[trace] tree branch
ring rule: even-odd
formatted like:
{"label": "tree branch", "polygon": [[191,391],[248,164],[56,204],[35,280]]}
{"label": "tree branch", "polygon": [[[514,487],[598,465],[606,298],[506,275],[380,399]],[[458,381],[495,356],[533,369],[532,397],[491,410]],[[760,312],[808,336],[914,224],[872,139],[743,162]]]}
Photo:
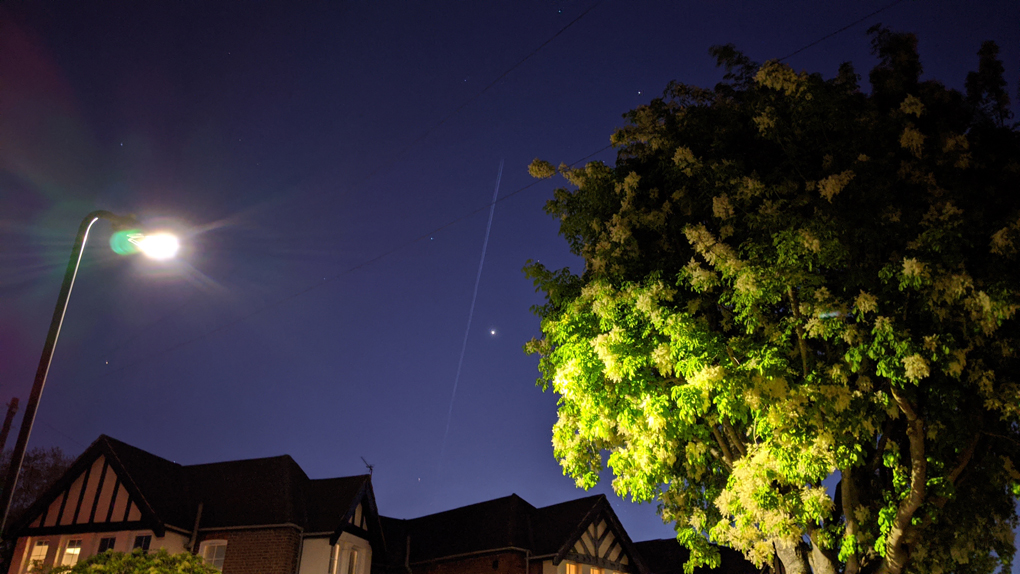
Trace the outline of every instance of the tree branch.
{"label": "tree branch", "polygon": [[955,486],[959,477],[972,459],[982,432],[978,431],[974,436],[965,449],[960,454],[957,464],[947,477],[951,483]]}
{"label": "tree branch", "polygon": [[799,305],[792,287],[788,287],[788,295],[790,299],[792,311],[796,320],[795,331],[797,335],[799,348],[802,361],[803,374],[806,379],[809,373],[808,364],[808,352],[806,343],[803,334],[803,328],[801,324],[802,318],[799,309]]}
{"label": "tree branch", "polygon": [[777,556],[782,564],[785,574],[810,574],[802,542],[800,544],[795,540],[774,540],[773,544]]}
{"label": "tree branch", "polygon": [[913,515],[924,501],[925,496],[926,466],[923,421],[917,414],[914,406],[892,386],[890,390],[896,403],[907,419],[907,432],[910,448],[911,467],[910,488],[908,495],[899,505],[894,521],[887,538],[884,559],[878,570],[878,574],[899,574],[903,571],[910,554],[907,542]]}
{"label": "tree branch", "polygon": [[835,553],[831,550],[823,549],[819,543],[818,538],[818,528],[810,528],[808,534],[811,541],[811,548],[807,558],[812,570],[813,574],[837,574],[837,569],[838,559]]}
{"label": "tree branch", "polygon": [[733,463],[733,458],[724,438],[722,436],[718,430],[714,425],[710,425],[712,433],[718,445],[722,451],[723,460],[730,469],[732,469]]}
{"label": "tree branch", "polygon": [[[858,495],[855,482],[850,469],[840,469],[841,476],[840,487],[842,510],[846,524],[846,530],[844,535],[854,539],[856,548],[858,525],[854,512],[858,504]],[[860,563],[856,551],[848,557],[844,574],[857,574],[860,569]]]}
{"label": "tree branch", "polygon": [[883,426],[883,430],[874,454],[869,462],[868,467],[869,473],[874,473],[881,461],[885,446],[888,440],[888,437],[892,431],[894,419],[888,418]]}
{"label": "tree branch", "polygon": [[741,457],[747,456],[746,448],[743,441],[729,422],[727,417],[721,417],[721,421],[726,435],[733,443],[734,447]]}

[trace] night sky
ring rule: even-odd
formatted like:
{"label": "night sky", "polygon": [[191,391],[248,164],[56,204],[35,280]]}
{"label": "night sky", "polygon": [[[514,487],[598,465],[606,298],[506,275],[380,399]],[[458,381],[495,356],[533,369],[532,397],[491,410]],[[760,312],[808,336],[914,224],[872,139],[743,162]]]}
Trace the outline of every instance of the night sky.
{"label": "night sky", "polygon": [[[535,387],[537,360],[521,351],[540,326],[528,308],[542,301],[520,270],[527,260],[581,269],[542,207],[558,182],[531,180],[525,167],[535,157],[568,164],[590,156],[612,163],[609,136],[628,110],[661,94],[670,79],[710,87],[721,79],[707,48],[731,41],[757,62],[788,55],[890,4],[889,0],[839,3],[801,2],[530,1],[362,1],[338,2],[6,2],[0,6],[0,401],[20,396],[24,408],[77,225],[94,208],[136,214],[147,225],[174,228],[185,236],[181,257],[168,264],[115,255],[108,247],[109,223],[96,223],[71,300],[30,446],[58,446],[76,456],[102,432],[182,464],[290,454],[312,478],[360,474],[370,462],[380,513],[404,519],[515,493],[539,507],[582,496],[554,461],[550,440],[556,397]],[[1020,7],[1016,1],[955,2],[903,0],[786,60],[794,67],[833,76],[841,62],[851,60],[864,77],[875,62],[865,30],[877,22],[918,35],[925,76],[961,89],[983,39],[999,43],[1015,108],[1020,66]],[[609,495],[633,540],[672,536],[649,505],[634,505]],[[503,168],[470,329],[466,334],[500,164]],[[447,430],[462,347],[465,353]],[[607,480],[596,491],[612,493]]]}

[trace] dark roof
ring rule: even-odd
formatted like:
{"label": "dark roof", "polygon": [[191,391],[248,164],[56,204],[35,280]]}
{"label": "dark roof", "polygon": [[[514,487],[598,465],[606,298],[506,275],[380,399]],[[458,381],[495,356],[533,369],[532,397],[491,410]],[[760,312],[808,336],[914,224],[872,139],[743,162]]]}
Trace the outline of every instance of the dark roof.
{"label": "dark roof", "polygon": [[[596,495],[541,508],[536,508],[515,494],[508,496],[413,519],[381,518],[389,552],[385,566],[393,572],[401,571],[405,561],[410,564],[438,561],[464,555],[510,548],[529,550],[532,557],[556,557],[571,548],[575,539],[596,515],[606,518],[621,532],[621,539],[638,568],[643,572],[643,563],[633,548],[604,495]],[[381,556],[374,555],[373,562],[381,566]]]}
{"label": "dark roof", "polygon": [[311,481],[291,456],[285,456],[184,466],[157,456],[102,434],[75,462],[65,475],[25,513],[24,521],[11,530],[22,529],[99,456],[105,455],[127,488],[132,491],[144,515],[160,530],[164,524],[189,532],[194,526],[198,504],[202,502],[201,528],[214,528],[257,525],[295,524],[307,532],[329,532],[337,535],[363,495],[367,493],[370,516],[377,516],[368,474]]}
{"label": "dark roof", "polygon": [[[163,523],[190,529],[194,521],[194,507],[186,491],[187,482],[181,465],[154,455],[148,452],[102,434],[77,460],[90,464],[100,453],[106,455],[108,460],[119,462],[122,469],[115,469],[123,482],[132,481],[137,493],[149,508]],[[72,480],[78,475],[73,465],[66,475]],[[183,497],[181,493],[183,486],[185,490]]]}
{"label": "dark roof", "polygon": [[[689,556],[689,551],[675,539],[659,539],[633,543],[635,547],[641,555],[651,574],[683,574],[683,567]],[[721,567],[715,570],[703,567],[696,568],[694,573],[701,574],[715,573],[720,574],[759,574],[759,569],[752,563],[746,560],[741,553],[726,547],[719,547],[721,558]]]}
{"label": "dark roof", "polygon": [[308,484],[306,500],[311,500],[316,502],[307,508],[307,532],[319,532],[332,531],[336,528],[339,517],[346,521],[348,516],[344,515],[340,517],[336,516],[336,509],[347,508],[348,512],[353,511],[355,507],[350,502],[361,497],[362,491],[367,490],[369,495],[366,500],[371,507],[371,515],[377,515],[377,511],[374,505],[374,496],[369,475],[326,479],[310,480]]}
{"label": "dark roof", "polygon": [[603,495],[582,498],[537,509],[532,522],[535,533],[535,546],[533,551],[536,556],[555,554],[560,550],[564,542],[572,535],[588,514],[595,510],[600,500],[605,499]]}
{"label": "dark roof", "polygon": [[182,467],[195,504],[203,501],[202,528],[292,523],[303,526],[306,522],[305,499],[309,479],[292,458],[285,455],[275,457],[186,466]]}
{"label": "dark roof", "polygon": [[410,520],[403,521],[403,541],[410,534],[410,562],[415,563],[474,552],[510,547],[531,548],[527,517],[535,508],[515,494],[512,495]]}

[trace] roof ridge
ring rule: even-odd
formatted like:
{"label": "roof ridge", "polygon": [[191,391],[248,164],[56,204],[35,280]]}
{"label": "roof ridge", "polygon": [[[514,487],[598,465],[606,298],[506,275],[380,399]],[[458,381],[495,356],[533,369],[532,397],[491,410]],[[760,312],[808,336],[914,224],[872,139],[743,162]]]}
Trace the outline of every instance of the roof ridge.
{"label": "roof ridge", "polygon": [[315,479],[311,478],[307,479],[311,482],[320,482],[338,480],[347,480],[359,478],[367,478],[372,475],[366,474],[359,474],[357,475],[341,476],[337,477],[317,478]]}
{"label": "roof ridge", "polygon": [[93,443],[93,445],[105,440],[107,444],[116,443],[110,446],[118,445],[130,448],[145,454],[150,457],[155,458],[170,464],[176,465],[180,467],[184,466],[179,463],[152,453],[149,451],[104,434],[101,434]]}
{"label": "roof ridge", "polygon": [[590,500],[594,503],[597,503],[599,498],[606,498],[605,494],[598,494],[582,497],[553,504],[541,507],[537,507],[536,510],[545,510],[560,506],[578,503],[586,500]]}
{"label": "roof ridge", "polygon": [[265,457],[256,457],[232,460],[180,465],[184,468],[192,468],[204,466],[212,466],[230,464],[281,459],[288,460],[300,469],[300,465],[288,454],[283,454],[281,455],[277,455]]}
{"label": "roof ridge", "polygon": [[[96,442],[103,441],[106,447],[106,455],[113,458],[123,473],[123,477],[118,476],[121,483],[133,490],[140,500],[135,503],[141,511],[143,503],[145,507],[143,513],[155,518],[162,528],[164,517],[159,516],[152,504],[138,484],[136,479],[117,451],[117,447],[127,447],[138,451],[152,457],[180,467],[182,465],[152,454],[145,450],[115,439],[104,434],[99,437]],[[157,534],[162,537],[162,532]]]}
{"label": "roof ridge", "polygon": [[534,509],[534,506],[529,503],[515,493],[509,495],[497,498],[477,502],[433,513],[411,518],[404,520],[413,521],[438,516],[484,505],[492,505],[501,502],[508,501],[512,503],[516,500],[520,501]]}

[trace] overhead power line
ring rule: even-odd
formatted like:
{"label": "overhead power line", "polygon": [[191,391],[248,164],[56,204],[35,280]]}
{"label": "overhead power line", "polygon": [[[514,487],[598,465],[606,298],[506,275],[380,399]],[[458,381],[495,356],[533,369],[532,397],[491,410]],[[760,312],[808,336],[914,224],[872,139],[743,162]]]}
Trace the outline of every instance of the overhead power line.
{"label": "overhead power line", "polygon": [[777,60],[781,62],[810,48],[859,24],[870,18],[891,8],[905,1],[906,0],[895,0],[895,1],[864,16],[800,48]]}
{"label": "overhead power line", "polygon": [[[312,284],[201,334],[189,338],[163,350],[94,377],[96,379],[112,375],[170,353],[206,337],[225,330],[248,319],[319,288],[336,279],[370,265],[386,257],[490,208],[489,204],[464,214],[412,239],[405,241],[390,249],[371,258]],[[598,0],[561,28],[541,44],[507,69],[473,96],[461,104],[397,153],[390,162],[385,163],[366,176],[360,185],[391,164],[400,156],[484,94],[590,12],[603,1]],[[896,0],[782,57],[779,61],[788,59],[879,14],[900,4],[906,0]],[[536,180],[497,199],[496,203],[503,202],[538,184],[542,180]],[[609,149],[613,145],[607,145],[572,163],[576,165]],[[187,302],[170,313],[175,313],[185,306]],[[157,322],[168,318],[164,315]]]}
{"label": "overhead power line", "polygon": [[[497,199],[492,203],[477,208],[413,238],[405,241],[384,252],[316,282],[207,331],[189,338],[162,350],[93,377],[92,380],[113,375],[170,353],[209,336],[228,329],[250,318],[263,313],[310,292],[318,289],[335,280],[372,264],[390,255],[435,235],[439,232],[511,198],[533,187],[545,180],[536,180]],[[611,148],[610,144],[570,164],[574,166]]]}

